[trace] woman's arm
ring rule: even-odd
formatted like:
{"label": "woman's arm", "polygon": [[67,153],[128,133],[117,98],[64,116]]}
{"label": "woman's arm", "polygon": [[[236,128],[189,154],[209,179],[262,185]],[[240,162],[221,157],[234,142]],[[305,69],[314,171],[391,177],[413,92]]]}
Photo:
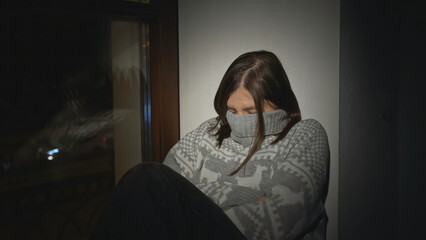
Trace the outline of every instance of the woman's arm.
{"label": "woman's arm", "polygon": [[194,184],[198,184],[200,181],[199,173],[200,175],[200,169],[203,163],[204,159],[200,157],[199,150],[199,144],[204,134],[208,131],[212,124],[212,120],[208,120],[200,125],[200,126],[187,134],[177,143],[174,145],[167,155],[163,163],[186,178]]}
{"label": "woman's arm", "polygon": [[205,183],[200,183],[196,185],[200,190],[210,198],[219,206],[223,209],[225,209],[236,206],[247,204],[255,201],[265,194],[263,191],[230,183],[221,181],[215,181],[217,182]]}
{"label": "woman's arm", "polygon": [[271,184],[264,190],[266,194],[265,198],[260,197],[257,201],[242,205],[229,208],[225,212],[245,235],[248,239],[292,239],[304,234],[312,225],[316,221],[325,214],[324,203],[328,178],[329,152],[327,137],[325,131],[319,123],[313,120],[307,120],[302,124],[295,125],[295,131],[290,131],[291,139],[289,143],[291,149],[277,166],[271,180]]}

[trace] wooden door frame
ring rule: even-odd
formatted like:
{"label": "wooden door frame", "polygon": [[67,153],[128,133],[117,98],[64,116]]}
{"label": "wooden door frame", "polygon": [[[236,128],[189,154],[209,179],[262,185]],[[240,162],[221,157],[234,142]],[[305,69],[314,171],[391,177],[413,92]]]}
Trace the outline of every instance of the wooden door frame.
{"label": "wooden door frame", "polygon": [[158,15],[154,17],[151,27],[151,76],[152,98],[152,133],[153,161],[158,162],[162,162],[170,149],[179,139],[179,91],[178,68],[178,21],[177,8],[178,4],[176,0],[160,0],[158,3],[159,10]]}
{"label": "wooden door frame", "polygon": [[[179,139],[179,90],[178,67],[178,0],[153,0],[148,4],[128,2],[121,0],[110,0],[110,4],[102,11],[120,15],[124,13],[128,17],[131,15],[137,18],[149,19],[150,29],[150,56],[151,86],[151,123],[152,143],[144,143],[143,132],[141,132],[142,140],[142,144],[148,144],[152,146],[152,159],[143,159],[143,161],[149,161],[162,162],[170,149]],[[143,122],[141,122],[141,131],[145,128]]]}

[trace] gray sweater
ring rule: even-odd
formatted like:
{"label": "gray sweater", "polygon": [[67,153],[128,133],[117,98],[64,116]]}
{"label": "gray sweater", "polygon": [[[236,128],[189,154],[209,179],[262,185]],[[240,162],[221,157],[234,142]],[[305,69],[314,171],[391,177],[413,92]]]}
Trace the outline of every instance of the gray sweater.
{"label": "gray sweater", "polygon": [[[208,120],[182,138],[170,151],[166,157],[164,163],[185,177],[223,209],[227,215],[248,239],[325,239],[325,232],[327,220],[324,204],[327,192],[329,161],[329,150],[327,136],[321,124],[315,120],[303,120],[294,125],[285,137],[274,145],[269,144],[275,139],[274,134],[279,132],[287,123],[283,119],[286,113],[280,110],[264,115],[266,132],[266,137],[261,147],[249,161],[246,166],[233,176],[228,175],[238,167],[248,154],[252,137],[248,133],[246,137],[232,135],[224,140],[220,148],[216,147],[217,140],[214,135],[215,131],[209,131],[210,127],[216,123],[215,119]],[[265,201],[257,202],[262,196],[266,196]]]}

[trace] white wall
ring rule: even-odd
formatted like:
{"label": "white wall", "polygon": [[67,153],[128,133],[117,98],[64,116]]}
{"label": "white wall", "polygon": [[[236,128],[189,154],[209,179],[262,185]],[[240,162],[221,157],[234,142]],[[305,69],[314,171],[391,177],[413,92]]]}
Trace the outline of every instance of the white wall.
{"label": "white wall", "polygon": [[268,50],[274,52],[281,60],[286,70],[295,93],[299,102],[303,118],[314,118],[320,121],[328,133],[331,151],[331,171],[329,193],[326,205],[329,217],[328,234],[328,239],[337,239],[338,207],[338,159],[339,99],[339,14],[340,4],[339,0],[288,0],[264,1],[236,0],[232,1],[222,0],[179,0],[179,41],[180,103],[181,137],[209,118],[216,116],[213,106],[214,95],[225,71],[232,61],[244,52],[256,50]]}

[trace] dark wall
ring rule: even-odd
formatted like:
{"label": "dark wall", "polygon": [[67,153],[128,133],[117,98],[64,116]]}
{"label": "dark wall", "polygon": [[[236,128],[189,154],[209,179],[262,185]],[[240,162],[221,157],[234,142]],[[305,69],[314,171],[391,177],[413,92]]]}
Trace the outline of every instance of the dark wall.
{"label": "dark wall", "polygon": [[340,130],[339,209],[339,239],[409,239],[417,234],[422,228],[412,228],[420,224],[420,215],[424,208],[423,188],[425,165],[424,119],[425,104],[425,95],[420,83],[424,80],[424,68],[421,63],[424,52],[423,46],[424,18],[420,13],[422,9],[410,2],[403,4],[392,1],[371,1],[365,2],[341,0],[340,95]]}
{"label": "dark wall", "polygon": [[425,89],[426,71],[426,49],[424,46],[426,43],[426,7],[420,7],[420,4],[407,5],[402,6],[399,10],[401,14],[400,25],[400,44],[399,67],[400,75],[398,89],[399,96],[398,107],[398,155],[399,159],[398,172],[398,213],[399,239],[412,239],[416,238],[421,239],[425,238],[426,212],[426,186],[425,182],[426,170],[426,93]]}

